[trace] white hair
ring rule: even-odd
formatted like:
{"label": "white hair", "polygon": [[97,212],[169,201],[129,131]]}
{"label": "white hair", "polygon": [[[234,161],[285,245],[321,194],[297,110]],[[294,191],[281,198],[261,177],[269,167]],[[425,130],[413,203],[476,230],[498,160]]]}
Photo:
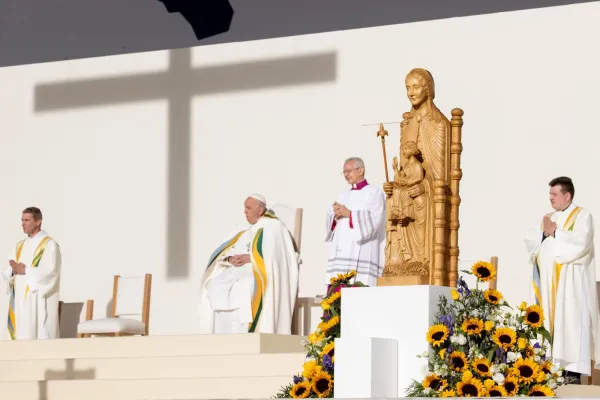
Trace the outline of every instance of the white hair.
{"label": "white hair", "polygon": [[359,157],[349,157],[351,158],[347,158],[344,163],[353,162],[355,166],[355,168],[362,168],[366,170],[365,167],[364,161]]}

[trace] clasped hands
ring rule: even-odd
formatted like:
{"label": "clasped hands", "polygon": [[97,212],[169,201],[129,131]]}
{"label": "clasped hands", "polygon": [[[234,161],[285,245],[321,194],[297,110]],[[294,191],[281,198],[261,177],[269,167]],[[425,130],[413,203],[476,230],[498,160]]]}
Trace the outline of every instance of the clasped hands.
{"label": "clasped hands", "polygon": [[237,255],[228,257],[228,262],[236,267],[239,267],[243,265],[251,262],[251,259],[249,254],[244,254],[240,255]]}
{"label": "clasped hands", "polygon": [[17,263],[16,261],[12,260],[10,260],[9,263],[12,269],[14,274],[23,275],[25,274],[25,264],[21,263]]}
{"label": "clasped hands", "polygon": [[350,210],[346,207],[344,205],[337,203],[339,202],[335,202],[333,203],[333,207],[334,215],[336,220],[346,216],[346,218],[350,217]]}
{"label": "clasped hands", "polygon": [[544,236],[554,236],[555,232],[557,228],[557,224],[551,220],[549,216],[544,216],[543,221],[543,228]]}

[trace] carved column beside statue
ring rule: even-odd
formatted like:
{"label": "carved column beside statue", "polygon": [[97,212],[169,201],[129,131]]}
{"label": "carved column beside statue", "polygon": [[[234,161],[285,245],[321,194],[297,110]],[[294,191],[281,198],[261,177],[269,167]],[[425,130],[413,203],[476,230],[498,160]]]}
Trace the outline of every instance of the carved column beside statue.
{"label": "carved column beside statue", "polygon": [[452,110],[452,121],[448,120],[434,104],[435,92],[433,76],[426,70],[417,68],[409,72],[405,80],[408,97],[412,105],[411,110],[402,115],[399,157],[393,157],[393,180],[389,181],[384,139],[387,134],[382,124],[377,135],[382,141],[387,182],[383,186],[386,196],[386,227],[385,268],[382,276],[378,281],[378,286],[421,285],[456,286],[459,250],[458,241],[460,196],[459,186],[462,175],[461,164],[463,111],[457,108]]}

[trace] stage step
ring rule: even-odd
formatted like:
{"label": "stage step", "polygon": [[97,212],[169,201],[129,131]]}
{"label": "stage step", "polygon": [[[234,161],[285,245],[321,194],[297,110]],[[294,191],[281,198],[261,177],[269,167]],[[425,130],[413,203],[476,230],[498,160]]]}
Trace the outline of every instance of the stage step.
{"label": "stage step", "polygon": [[0,361],[0,382],[19,381],[83,379],[109,380],[197,378],[287,376],[289,380],[293,374],[300,372],[305,359],[305,354],[299,353],[238,355],[159,357],[71,359],[8,361]]}
{"label": "stage step", "polygon": [[267,399],[274,395],[280,387],[289,383],[290,377],[241,377],[235,378],[227,377],[180,379],[107,380],[86,380],[23,382],[0,382],[0,391],[2,399],[27,400],[162,400],[215,399]]}
{"label": "stage step", "polygon": [[302,341],[306,337],[287,335],[263,334],[236,334],[234,335],[193,335],[130,337],[97,337],[81,339],[69,339],[22,341],[0,341],[0,361],[19,360],[113,358],[163,357],[182,356],[238,355],[247,354],[284,353],[295,353],[303,351]]}

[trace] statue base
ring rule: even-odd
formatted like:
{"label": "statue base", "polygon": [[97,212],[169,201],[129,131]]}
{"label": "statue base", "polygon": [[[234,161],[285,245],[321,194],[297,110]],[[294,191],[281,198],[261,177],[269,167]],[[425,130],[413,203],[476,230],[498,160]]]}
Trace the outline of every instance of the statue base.
{"label": "statue base", "polygon": [[399,286],[422,285],[429,285],[429,276],[414,275],[416,276],[385,276],[378,278],[377,283],[378,286]]}

